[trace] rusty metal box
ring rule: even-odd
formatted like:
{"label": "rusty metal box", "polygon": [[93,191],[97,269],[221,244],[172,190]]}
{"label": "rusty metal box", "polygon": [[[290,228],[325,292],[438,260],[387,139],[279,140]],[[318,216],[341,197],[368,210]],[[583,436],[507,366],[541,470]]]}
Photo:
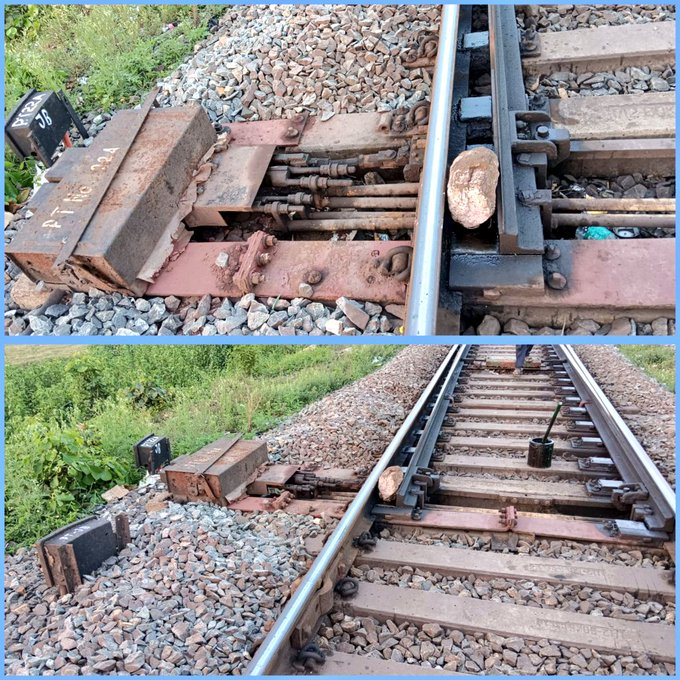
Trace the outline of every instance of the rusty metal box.
{"label": "rusty metal box", "polygon": [[266,443],[260,440],[244,440],[237,436],[227,436],[207,445],[194,453],[179,457],[161,471],[161,478],[166,485],[174,500],[181,502],[194,501],[207,501],[222,505],[226,505],[243,493],[247,484],[254,480],[260,465],[268,462]]}
{"label": "rusty metal box", "polygon": [[[99,282],[99,288],[116,287],[140,293],[137,277],[175,217],[180,201],[200,160],[216,140],[216,134],[205,112],[199,107],[151,109],[138,133],[132,140],[129,128],[138,120],[139,112],[132,110],[118,112],[89,148],[78,155],[78,161],[61,181],[52,185],[53,190],[28,206],[33,214],[21,227],[6,252],[30,277],[52,283],[67,283],[73,287],[84,289]],[[83,226],[88,224],[68,262],[73,275],[56,270],[54,263],[67,237]],[[94,206],[88,199],[104,188],[107,178],[100,170],[118,154],[124,154],[123,160],[89,222],[88,215]]]}
{"label": "rusty metal box", "polygon": [[82,583],[82,576],[95,571],[107,559],[117,554],[130,540],[128,523],[126,515],[120,514],[115,518],[116,530],[108,520],[92,516],[75,522],[55,531],[37,542],[36,547],[42,571],[48,584],[59,588],[61,594],[71,592]]}

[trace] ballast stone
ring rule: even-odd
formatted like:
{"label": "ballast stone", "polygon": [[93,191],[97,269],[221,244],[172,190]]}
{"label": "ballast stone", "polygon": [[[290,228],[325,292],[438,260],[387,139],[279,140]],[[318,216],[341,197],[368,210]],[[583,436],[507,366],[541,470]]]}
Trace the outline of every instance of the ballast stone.
{"label": "ballast stone", "polygon": [[464,151],[455,158],[450,169],[447,190],[448,206],[454,220],[466,228],[473,229],[484,223],[494,214],[496,205],[496,189],[499,177],[499,163],[496,154],[485,146]]}

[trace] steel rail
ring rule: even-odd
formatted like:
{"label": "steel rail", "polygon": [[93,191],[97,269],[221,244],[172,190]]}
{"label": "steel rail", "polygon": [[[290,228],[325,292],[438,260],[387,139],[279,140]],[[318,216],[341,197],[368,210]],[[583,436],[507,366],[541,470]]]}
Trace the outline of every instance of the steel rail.
{"label": "steel rail", "polygon": [[572,347],[568,345],[554,345],[557,356],[567,362],[566,369],[580,396],[588,402],[588,413],[624,482],[640,482],[649,493],[649,500],[641,501],[641,505],[652,505],[653,514],[640,518],[650,530],[674,531],[676,502],[675,493],[649,456],[580,359]]}
{"label": "steel rail", "polygon": [[440,380],[464,346],[454,345],[434,375],[375,466],[343,516],[336,528],[326,542],[264,641],[256,653],[247,670],[247,675],[262,675],[269,674],[274,670],[275,664],[280,663],[280,658],[294,629],[326,575],[327,571],[343,545],[351,535],[352,529],[364,514],[366,506],[373,494],[380,476],[388,466],[412,428],[430,399]]}
{"label": "steel rail", "polygon": [[405,325],[407,335],[435,335],[439,295],[448,144],[452,103],[459,15],[459,5],[444,4],[442,13],[437,57],[431,99],[427,139],[413,242],[414,248]]}

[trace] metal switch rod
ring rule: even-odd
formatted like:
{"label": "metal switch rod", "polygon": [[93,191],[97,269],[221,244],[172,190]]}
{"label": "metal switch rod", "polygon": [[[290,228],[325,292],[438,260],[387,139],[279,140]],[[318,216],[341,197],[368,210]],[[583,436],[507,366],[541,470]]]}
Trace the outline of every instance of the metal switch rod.
{"label": "metal switch rod", "polygon": [[431,100],[427,139],[418,208],[418,215],[413,241],[414,249],[406,318],[406,334],[423,336],[435,334],[440,282],[441,256],[449,130],[452,103],[459,16],[459,5],[444,4],[439,35],[439,42]]}

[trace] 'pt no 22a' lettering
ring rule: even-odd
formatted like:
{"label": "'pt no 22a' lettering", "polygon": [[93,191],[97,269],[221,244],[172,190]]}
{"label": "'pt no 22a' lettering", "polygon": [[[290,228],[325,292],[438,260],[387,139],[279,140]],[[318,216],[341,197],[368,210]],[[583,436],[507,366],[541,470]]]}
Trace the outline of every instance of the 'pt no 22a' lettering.
{"label": "'pt no 22a' lettering", "polygon": [[[75,209],[87,201],[93,190],[91,185],[81,185],[70,192],[62,201],[62,205],[57,206],[50,214],[50,219],[45,220],[42,225],[43,228],[59,229],[63,226],[58,220],[57,216],[62,215],[71,215],[75,213]],[[94,173],[101,174],[111,163],[119,147],[103,149],[104,155],[98,157],[95,163],[90,166],[90,170]]]}

